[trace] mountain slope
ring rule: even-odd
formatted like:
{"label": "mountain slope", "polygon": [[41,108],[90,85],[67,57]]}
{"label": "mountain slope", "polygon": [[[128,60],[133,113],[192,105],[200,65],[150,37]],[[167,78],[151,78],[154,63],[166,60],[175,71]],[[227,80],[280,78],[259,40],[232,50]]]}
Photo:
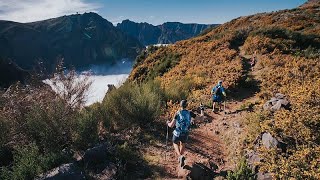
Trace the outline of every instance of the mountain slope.
{"label": "mountain slope", "polygon": [[118,60],[124,58],[134,58],[142,48],[139,42],[134,39],[129,37],[114,27],[111,23],[94,13],[81,14],[66,16],[30,23],[20,23],[4,21],[0,21],[0,56],[5,59],[10,59],[14,61],[21,67],[25,69],[30,69],[35,65],[37,61],[43,61],[46,67],[52,70],[58,58],[63,58],[66,65],[68,66],[72,65],[76,67],[84,67],[91,64],[95,64],[104,63],[109,64],[114,63]]}
{"label": "mountain slope", "polygon": [[[226,151],[231,153],[227,159],[240,159],[240,152],[236,153],[233,144],[238,144],[241,152],[253,152],[263,159],[258,165],[259,172],[270,172],[275,179],[288,179],[292,178],[311,179],[316,179],[320,176],[318,159],[320,158],[320,138],[319,134],[320,120],[319,116],[320,100],[320,1],[311,1],[306,4],[295,9],[278,11],[271,13],[263,13],[244,17],[240,17],[222,25],[205,34],[192,39],[181,41],[169,46],[149,49],[141,54],[137,59],[135,67],[129,77],[131,81],[143,82],[153,79],[159,80],[164,88],[177,98],[171,100],[175,102],[182,98],[191,99],[190,108],[196,109],[200,102],[210,105],[210,91],[219,79],[224,79],[224,85],[227,89],[228,100],[242,105],[226,117],[231,117],[233,123],[236,117],[240,124],[227,126],[230,130],[235,126],[241,129],[241,134],[228,134],[217,129],[221,136],[229,136]],[[261,110],[264,103],[279,92],[285,94],[291,103],[291,110],[282,110],[275,112],[267,112]],[[255,140],[264,132],[268,132],[286,146],[284,149],[267,149],[263,147],[256,147]],[[251,70],[249,64],[250,60],[256,51],[257,65]],[[246,116],[235,117],[244,110]],[[244,137],[244,141],[238,142],[238,136]]]}
{"label": "mountain slope", "polygon": [[192,24],[185,24],[177,22],[168,22],[161,25],[155,26],[151,24],[145,23],[136,23],[129,20],[125,20],[117,24],[117,28],[121,29],[121,30],[129,35],[138,39],[141,43],[145,45],[160,44],[169,44],[174,43],[177,41],[188,39],[192,37],[196,36],[208,28],[217,26],[218,25]]}
{"label": "mountain slope", "polygon": [[13,83],[17,81],[19,81],[22,83],[24,83],[25,79],[26,78],[30,75],[27,71],[23,70],[20,68],[15,64],[11,62],[7,62],[0,59],[0,87],[8,87]]}

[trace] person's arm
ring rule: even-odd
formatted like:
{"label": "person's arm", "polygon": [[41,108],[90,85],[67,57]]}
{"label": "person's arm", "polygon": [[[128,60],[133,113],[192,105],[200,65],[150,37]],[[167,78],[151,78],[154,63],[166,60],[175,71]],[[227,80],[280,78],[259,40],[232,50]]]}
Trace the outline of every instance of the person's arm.
{"label": "person's arm", "polygon": [[167,124],[167,125],[171,128],[175,126],[177,117],[177,115],[178,117],[177,112],[174,117],[171,121],[172,122],[168,121]]}
{"label": "person's arm", "polygon": [[222,90],[222,94],[226,97],[226,93],[223,87],[220,89]]}
{"label": "person's arm", "polygon": [[169,121],[168,120],[167,124],[170,128],[174,127],[174,126],[176,122],[176,120],[174,118],[171,122]]}
{"label": "person's arm", "polygon": [[191,122],[189,123],[194,124],[194,118],[196,118],[196,114],[191,111],[190,110]]}

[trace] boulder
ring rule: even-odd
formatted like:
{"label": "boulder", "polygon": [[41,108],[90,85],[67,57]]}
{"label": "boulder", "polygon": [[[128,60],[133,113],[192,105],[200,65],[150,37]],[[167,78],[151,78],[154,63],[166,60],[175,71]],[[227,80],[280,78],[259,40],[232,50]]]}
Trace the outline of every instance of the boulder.
{"label": "boulder", "polygon": [[278,99],[274,97],[272,97],[268,102],[272,104],[273,105],[275,105],[277,103]]}
{"label": "boulder", "polygon": [[276,93],[275,96],[276,99],[284,99],[286,96],[285,95],[280,93]]}
{"label": "boulder", "polygon": [[116,89],[116,88],[113,84],[109,84],[107,85],[108,87],[107,93],[110,93],[111,91]]}
{"label": "boulder", "polygon": [[115,178],[117,171],[118,170],[116,165],[112,163],[110,163],[98,174],[94,175],[93,179],[106,180],[112,180],[117,178]]}
{"label": "boulder", "polygon": [[263,105],[263,109],[266,110],[273,112],[275,112],[281,109],[282,108],[286,108],[284,109],[290,110],[290,103],[287,99],[286,96],[280,93],[278,93],[274,96],[276,97],[273,97]]}
{"label": "boulder", "polygon": [[277,101],[281,103],[281,105],[286,106],[290,105],[289,104],[289,101],[286,99],[279,99],[281,100]]}
{"label": "boulder", "polygon": [[268,101],[263,105],[263,109],[267,111],[268,109],[269,111],[272,106],[272,103],[271,103]]}
{"label": "boulder", "polygon": [[68,163],[70,164],[64,164],[60,166],[49,171],[37,178],[35,179],[40,180],[80,180],[85,179],[84,173],[77,168],[73,163]]}
{"label": "boulder", "polygon": [[280,101],[277,101],[275,105],[273,105],[270,109],[271,112],[275,112],[281,109],[282,105]]}
{"label": "boulder", "polygon": [[81,160],[83,163],[90,166],[93,165],[106,162],[110,154],[110,146],[108,143],[104,143],[89,149],[85,151],[85,152]]}
{"label": "boulder", "polygon": [[276,148],[278,145],[278,140],[272,136],[269,132],[266,132],[262,134],[262,140],[261,138],[262,145],[266,147],[268,149],[272,148]]}

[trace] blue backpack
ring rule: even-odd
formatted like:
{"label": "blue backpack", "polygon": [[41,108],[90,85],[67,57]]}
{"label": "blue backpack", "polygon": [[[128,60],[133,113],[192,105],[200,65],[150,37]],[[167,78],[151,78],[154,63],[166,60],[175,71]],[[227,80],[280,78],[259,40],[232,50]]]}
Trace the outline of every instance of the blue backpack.
{"label": "blue backpack", "polygon": [[182,134],[186,134],[188,133],[191,122],[191,118],[190,111],[186,110],[181,110],[177,112],[176,127],[173,133],[176,137],[178,137]]}

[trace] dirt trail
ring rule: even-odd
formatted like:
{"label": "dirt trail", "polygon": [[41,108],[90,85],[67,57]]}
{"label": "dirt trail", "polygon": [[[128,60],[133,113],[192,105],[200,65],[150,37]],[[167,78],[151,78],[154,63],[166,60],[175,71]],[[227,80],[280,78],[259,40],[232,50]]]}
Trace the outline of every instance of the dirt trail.
{"label": "dirt trail", "polygon": [[[255,105],[257,100],[255,95],[258,85],[256,84],[250,84],[249,86],[241,87],[236,91],[237,97],[227,102],[226,111],[224,112],[213,113],[211,108],[206,108],[204,117],[198,116],[195,121],[197,127],[192,129],[186,147],[185,158],[186,156],[186,164],[183,168],[179,167],[178,158],[173,149],[171,140],[173,129],[170,129],[168,146],[167,148],[163,142],[157,145],[144,150],[146,154],[146,158],[157,172],[154,178],[165,179],[186,179],[187,177],[193,179],[220,179],[227,176],[227,170],[233,170],[235,166],[235,163],[232,158],[237,155],[239,150],[242,145],[239,139],[243,131],[241,121],[247,112],[252,110],[253,106],[248,106],[248,104]],[[244,78],[251,77],[253,76],[249,66],[249,61],[251,57],[246,57],[242,56],[245,69],[244,74]]]}
{"label": "dirt trail", "polygon": [[231,141],[237,141],[237,137],[242,131],[240,123],[241,119],[248,109],[240,109],[245,101],[228,101],[226,108],[226,114],[223,112],[214,113],[210,111],[213,109],[206,109],[203,117],[199,116],[195,119],[196,127],[191,130],[185,153],[186,161],[186,165],[182,168],[179,167],[178,158],[173,149],[171,140],[172,134],[172,129],[169,130],[169,140],[167,150],[164,143],[160,144],[156,147],[151,147],[146,151],[149,162],[151,161],[153,165],[159,167],[156,177],[160,179],[184,179],[189,176],[193,179],[197,179],[201,176],[202,179],[212,179],[220,176],[224,177],[227,175],[227,171],[233,169],[235,165],[229,158],[230,154],[229,149],[231,149],[230,144],[226,143],[225,137],[235,138]]}

